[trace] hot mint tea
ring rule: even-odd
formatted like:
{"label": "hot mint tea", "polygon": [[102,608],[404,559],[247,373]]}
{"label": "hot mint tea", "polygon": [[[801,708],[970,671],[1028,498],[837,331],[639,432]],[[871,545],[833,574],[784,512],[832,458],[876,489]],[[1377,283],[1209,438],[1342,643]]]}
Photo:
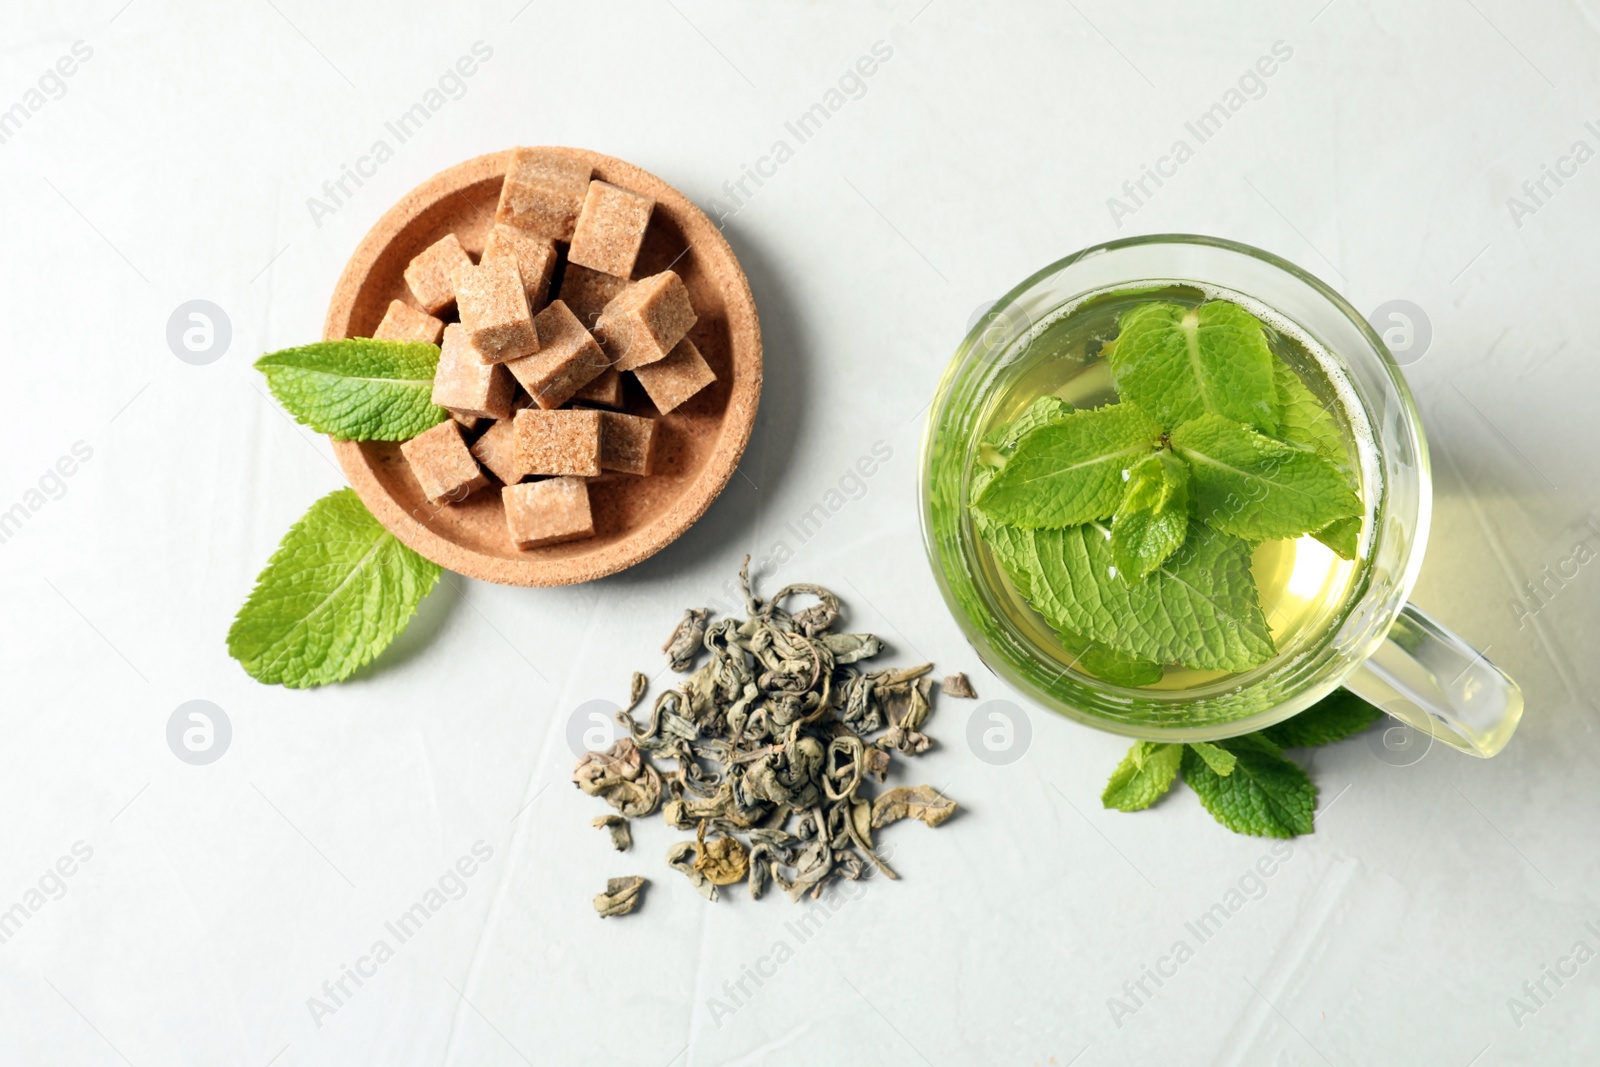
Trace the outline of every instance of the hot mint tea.
{"label": "hot mint tea", "polygon": [[1168,690],[1193,688],[1263,665],[1318,628],[1343,601],[1355,577],[1368,509],[1362,498],[1361,457],[1370,433],[1333,360],[1301,331],[1235,293],[1174,284],[1100,294],[1069,306],[1034,329],[1005,390],[999,392],[982,421],[969,499],[972,520],[1006,601],[999,609],[1067,668],[1116,685]]}

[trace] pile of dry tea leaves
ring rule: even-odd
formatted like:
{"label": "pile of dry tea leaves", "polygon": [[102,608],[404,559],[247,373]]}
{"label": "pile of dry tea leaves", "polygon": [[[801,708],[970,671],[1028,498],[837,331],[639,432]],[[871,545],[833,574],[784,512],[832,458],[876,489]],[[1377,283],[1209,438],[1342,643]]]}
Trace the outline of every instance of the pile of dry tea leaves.
{"label": "pile of dry tea leaves", "polygon": [[[884,782],[896,752],[911,757],[927,750],[932,740],[921,731],[933,707],[932,665],[871,671],[856,666],[884,649],[876,635],[832,632],[842,607],[837,596],[818,585],[792,584],[764,602],[750,590],[747,556],[740,577],[749,618],[713,620],[708,610],[689,609],[663,648],[673,669],[692,674],[657,698],[645,723],[632,716],[649,686],[644,674],[634,674],[631,705],[617,715],[627,733],[605,752],[588,752],[578,763],[572,779],[583,792],[605,799],[618,813],[595,819],[621,851],[632,844],[626,820],[661,812],[668,825],[695,835],[670,847],[666,860],[711,901],[723,887],[745,882],[753,899],[774,883],[796,901],[805,893],[817,898],[833,879],[862,879],[875,868],[891,879],[898,877],[874,848],[875,832],[909,817],[937,827],[957,811],[955,804],[929,785],[893,788],[872,794],[868,779]],[[612,879],[593,904],[602,917],[630,913],[640,901],[644,878]],[[952,675],[944,684],[950,695],[974,695],[964,675]],[[657,768],[656,760],[675,764],[672,770]]]}

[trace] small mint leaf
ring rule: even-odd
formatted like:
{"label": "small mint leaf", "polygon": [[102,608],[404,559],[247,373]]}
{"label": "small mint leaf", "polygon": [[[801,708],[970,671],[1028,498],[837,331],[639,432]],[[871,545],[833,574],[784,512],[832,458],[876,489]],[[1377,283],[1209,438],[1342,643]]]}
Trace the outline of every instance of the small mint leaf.
{"label": "small mint leaf", "polygon": [[1072,404],[1058,396],[1045,395],[1036,398],[1011,422],[985,435],[983,443],[996,449],[1005,456],[1011,455],[1020,439],[1033,430],[1065,417],[1075,410]]}
{"label": "small mint leaf", "polygon": [[1181,764],[1183,745],[1137,741],[1112,774],[1102,796],[1103,807],[1110,809],[1131,812],[1148,808],[1171,788]]}
{"label": "small mint leaf", "polygon": [[1202,759],[1213,772],[1222,777],[1227,777],[1234,771],[1237,761],[1235,754],[1215,744],[1200,742],[1195,742],[1188,745]]}
{"label": "small mint leaf", "polygon": [[1259,732],[1268,740],[1281,748],[1317,747],[1342,740],[1364,730],[1383,717],[1383,711],[1347,690],[1338,689],[1296,716]]}
{"label": "small mint leaf", "polygon": [[1092,410],[1071,412],[1030,430],[1018,440],[1014,452],[976,497],[975,506],[994,521],[1032,528],[1067,526],[1112,516],[1124,492],[1123,472],[1154,450],[1161,428],[1146,415],[1127,403]]}
{"label": "small mint leaf", "polygon": [[1338,520],[1315,532],[1314,537],[1342,558],[1349,560],[1355,560],[1359,553],[1359,538],[1363,523],[1361,517],[1352,517]]}
{"label": "small mint leaf", "polygon": [[1186,536],[1190,518],[1189,477],[1186,465],[1167,451],[1147,456],[1130,470],[1126,493],[1114,516],[1111,528],[1111,548],[1119,572],[1135,581],[1144,578],[1181,546]]}
{"label": "small mint leaf", "polygon": [[1119,395],[1146,409],[1168,430],[1208,412],[1275,433],[1278,420],[1272,356],[1261,322],[1240,306],[1224,301],[1209,301],[1191,309],[1174,303],[1155,302],[1135,307],[1120,318],[1120,332],[1108,356]]}
{"label": "small mint leaf", "polygon": [[1103,644],[1092,643],[1075,635],[1062,634],[1070,649],[1074,640],[1085,649],[1077,656],[1076,667],[1112,684],[1134,687],[1148,686],[1160,681],[1165,673],[1159,664],[1131,656]]}
{"label": "small mint leaf", "polygon": [[368,512],[354,491],[346,487],[321,499],[290,529],[268,563],[228,632],[228,651],[250,675],[261,682],[301,689],[342,680],[378,655],[403,630],[441,574],[441,568],[400,543]]}
{"label": "small mint leaf", "polygon": [[1317,790],[1303,770],[1280,754],[1276,747],[1253,734],[1220,743],[1237,758],[1231,774],[1224,777],[1216,773],[1192,747],[1185,750],[1181,768],[1186,781],[1199,797],[1203,806],[1223,825],[1238,833],[1284,839],[1312,832]]}
{"label": "small mint leaf", "polygon": [[1208,413],[1183,424],[1171,433],[1172,449],[1190,465],[1196,517],[1219,530],[1252,541],[1286,538],[1321,529],[1340,519],[1361,515],[1361,503],[1336,467],[1317,453],[1269,438],[1237,422]]}
{"label": "small mint leaf", "polygon": [[1287,363],[1275,359],[1273,368],[1275,388],[1280,410],[1279,436],[1282,440],[1309,448],[1330,461],[1344,473],[1353,475],[1355,465],[1345,436],[1333,411],[1336,401],[1324,404],[1316,397]]}
{"label": "small mint leaf", "polygon": [[440,350],[435,344],[356,338],[316,343],[264,355],[254,365],[265,375],[270,390],[296,420],[318,432],[358,441],[405,441],[448,417],[446,410],[431,404],[432,385]]}
{"label": "small mint leaf", "polygon": [[1032,532],[1029,601],[1054,628],[1080,634],[1137,658],[1160,664],[1180,664],[1198,669],[1245,670],[1269,660],[1276,652],[1259,604],[1251,567],[1251,548],[1244,541],[1192,522],[1183,546],[1143,581],[1131,582],[1116,572],[1107,529],[1097,524]]}

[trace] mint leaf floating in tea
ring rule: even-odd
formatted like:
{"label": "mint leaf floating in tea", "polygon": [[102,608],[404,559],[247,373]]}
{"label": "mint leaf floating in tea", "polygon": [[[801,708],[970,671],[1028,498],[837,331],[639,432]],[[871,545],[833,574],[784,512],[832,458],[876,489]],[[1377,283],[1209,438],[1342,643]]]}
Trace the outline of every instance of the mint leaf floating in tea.
{"label": "mint leaf floating in tea", "polygon": [[405,441],[449,417],[446,411],[430,401],[439,355],[437,344],[354,338],[290,348],[263,356],[254,364],[266,377],[270,391],[297,420],[316,431],[351,440]]}
{"label": "mint leaf floating in tea", "polygon": [[1259,735],[1251,734],[1218,743],[1237,759],[1229,775],[1220,776],[1192,746],[1186,748],[1181,765],[1185,781],[1198,795],[1203,806],[1223,825],[1239,833],[1284,839],[1312,832],[1317,790],[1300,766],[1284,758],[1278,747]]}
{"label": "mint leaf floating in tea", "polygon": [[1130,812],[1146,809],[1170,790],[1178,774],[1184,745],[1139,741],[1133,746],[1113,773],[1102,796],[1105,808]]}
{"label": "mint leaf floating in tea", "polygon": [[1115,514],[1111,528],[1111,547],[1118,571],[1133,580],[1143,579],[1182,545],[1187,533],[1190,512],[1189,474],[1185,465],[1169,452],[1148,455],[1129,470],[1126,493]]}
{"label": "mint leaf floating in tea", "polygon": [[1261,322],[1239,305],[1215,299],[1193,307],[1161,302],[1142,304],[1121,315],[1120,332],[1108,356],[1119,395],[1147,410],[1168,430],[1207,413],[1249,424],[1269,433],[1277,430],[1278,418],[1273,369],[1274,360]]}
{"label": "mint leaf floating in tea", "polygon": [[[659,810],[668,826],[695,834],[670,846],[666,859],[706,899],[716,901],[721,889],[744,882],[755,899],[774,883],[795,899],[818,896],[835,880],[865,878],[875,869],[890,878],[898,877],[878,851],[876,832],[908,817],[936,827],[956,812],[956,804],[929,786],[895,788],[873,795],[872,782],[883,782],[897,758],[919,754],[932,744],[922,730],[932,710],[931,665],[871,671],[856,665],[881,653],[884,644],[872,634],[835,632],[843,606],[828,589],[808,584],[791,584],[764,601],[750,588],[747,556],[740,576],[748,617],[715,619],[701,608],[687,612],[664,647],[673,668],[693,671],[676,687],[659,694],[643,722],[635,718],[632,707],[616,716],[627,733],[606,752],[590,752],[580,759],[573,777],[582,791],[606,800],[623,816],[640,819]],[[643,696],[642,675],[634,675],[633,704]]]}
{"label": "mint leaf floating in tea", "polygon": [[1294,370],[1281,360],[1274,360],[1275,387],[1280,411],[1279,436],[1282,440],[1309,448],[1331,462],[1343,472],[1353,475],[1354,465],[1349,446],[1334,414],[1337,401],[1320,402]]}
{"label": "mint leaf floating in tea", "polygon": [[1140,459],[1154,452],[1162,427],[1133,405],[1120,404],[1092,410],[1071,412],[1030,430],[1017,442],[1014,452],[978,495],[975,506],[994,521],[1030,528],[1058,528],[1111,517],[1124,494],[1124,473]]}
{"label": "mint leaf floating in tea", "polygon": [[1382,710],[1341,687],[1295,717],[1259,732],[1269,740],[1283,748],[1317,747],[1340,741],[1361,732],[1385,716]]}
{"label": "mint leaf floating in tea", "polygon": [[1031,578],[1032,604],[1054,627],[1083,635],[1142,660],[1208,670],[1246,670],[1270,659],[1275,650],[1259,605],[1251,569],[1251,547],[1244,541],[1192,522],[1183,546],[1143,581],[1130,581],[1116,573],[1108,529],[1099,524],[1031,531],[1034,569]]}
{"label": "mint leaf floating in tea", "polygon": [[1358,516],[1337,520],[1312,535],[1342,558],[1348,560],[1355,560],[1359,553],[1359,538],[1363,523],[1362,518]]}
{"label": "mint leaf floating in tea", "polygon": [[257,584],[227,634],[229,653],[257,680],[300,689],[342,680],[378,655],[403,630],[441,574],[441,568],[400,543],[364,507],[352,489],[340,489],[321,499],[291,528],[257,580]]}
{"label": "mint leaf floating in tea", "polygon": [[1218,529],[1252,541],[1288,538],[1322,529],[1338,520],[1361,515],[1361,504],[1342,473],[1332,463],[1313,452],[1269,438],[1241,424],[1213,415],[1204,415],[1179,426],[1171,435],[1172,450],[1188,463],[1192,477],[1196,517]]}

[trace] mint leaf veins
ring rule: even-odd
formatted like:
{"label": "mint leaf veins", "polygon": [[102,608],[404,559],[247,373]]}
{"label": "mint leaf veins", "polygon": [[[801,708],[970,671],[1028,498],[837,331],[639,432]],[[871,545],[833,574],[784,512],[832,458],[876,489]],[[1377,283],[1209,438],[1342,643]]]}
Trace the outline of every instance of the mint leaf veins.
{"label": "mint leaf veins", "polygon": [[434,344],[355,338],[337,341],[315,343],[264,355],[254,364],[266,377],[270,391],[296,420],[318,432],[352,440],[405,441],[448,417],[447,411],[431,403],[432,388],[440,348]]}

